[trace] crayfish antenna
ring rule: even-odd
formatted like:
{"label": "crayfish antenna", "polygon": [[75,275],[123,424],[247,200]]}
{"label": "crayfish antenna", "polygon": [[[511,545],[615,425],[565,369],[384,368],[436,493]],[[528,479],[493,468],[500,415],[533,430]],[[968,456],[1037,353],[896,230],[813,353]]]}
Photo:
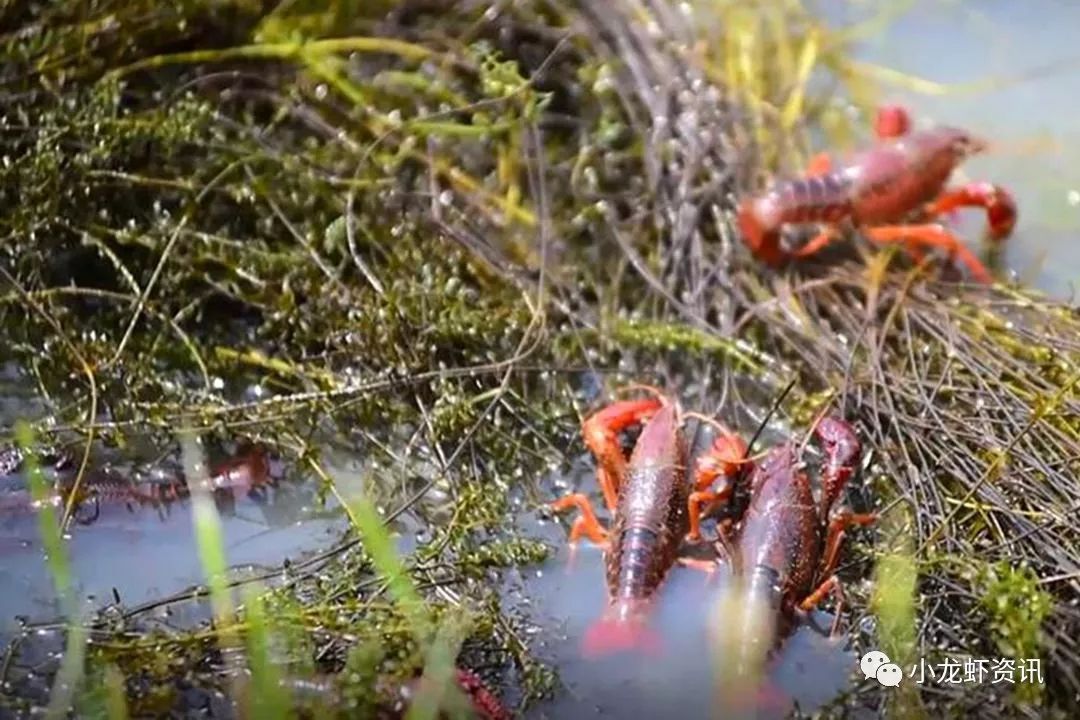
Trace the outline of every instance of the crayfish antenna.
{"label": "crayfish antenna", "polygon": [[642,391],[653,395],[663,405],[668,405],[672,403],[672,399],[665,391],[654,385],[643,383],[631,383],[621,387],[621,392],[638,391]]}

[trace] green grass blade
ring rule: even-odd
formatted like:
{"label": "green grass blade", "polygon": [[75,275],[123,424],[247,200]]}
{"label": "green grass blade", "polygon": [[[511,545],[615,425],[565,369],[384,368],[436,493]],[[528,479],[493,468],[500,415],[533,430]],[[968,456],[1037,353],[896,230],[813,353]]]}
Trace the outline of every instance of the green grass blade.
{"label": "green grass blade", "polygon": [[38,510],[39,530],[48,566],[63,615],[67,618],[68,626],[64,656],[54,681],[45,717],[51,720],[66,717],[73,701],[84,673],[85,649],[87,633],[81,622],[73,589],[70,564],[61,534],[59,518],[56,511],[56,498],[44,476],[33,449],[34,439],[32,428],[26,422],[18,421],[15,430],[16,441],[25,453],[25,465],[30,484],[32,497]]}
{"label": "green grass blade", "polygon": [[350,517],[363,538],[365,547],[378,573],[386,578],[389,591],[405,616],[419,643],[423,645],[427,643],[432,634],[432,622],[423,600],[416,589],[398,555],[391,536],[384,526],[381,518],[373,503],[366,496],[352,499]]}
{"label": "green grass blade", "polygon": [[[871,605],[877,614],[880,649],[895,663],[905,670],[915,664],[916,632],[918,625],[915,605],[918,571],[911,528],[911,520],[906,511],[906,506],[900,505],[892,512],[882,517],[880,522],[885,535],[894,538],[878,561]],[[891,711],[899,718],[918,718],[924,715],[917,688],[912,682],[902,683],[890,697]]]}
{"label": "green grass blade", "polygon": [[181,453],[185,475],[188,479],[191,490],[192,518],[198,554],[209,589],[215,622],[224,629],[232,624],[232,602],[227,581],[227,566],[221,521],[210,490],[201,447],[195,438],[185,435],[180,437]]}
{"label": "green grass blade", "polygon": [[271,628],[263,597],[257,588],[248,586],[245,590],[246,645],[251,678],[250,691],[248,695],[251,717],[269,720],[285,720],[291,716],[288,695],[281,683],[281,674],[273,661]]}
{"label": "green grass blade", "polygon": [[26,422],[20,421],[16,425],[16,441],[24,451],[26,472],[29,480],[32,498],[38,510],[38,524],[39,532],[46,555],[47,566],[52,577],[55,591],[65,614],[70,615],[73,608],[70,596],[71,582],[70,566],[60,529],[59,517],[56,511],[56,499],[42,472],[36,456],[33,451],[34,437],[32,428]]}
{"label": "green grass blade", "polygon": [[469,717],[468,703],[454,681],[457,657],[461,643],[467,634],[469,623],[468,615],[452,617],[435,631],[434,622],[423,599],[410,578],[395,548],[393,538],[387,530],[374,504],[366,496],[361,496],[348,503],[350,519],[363,537],[365,546],[378,573],[386,578],[388,589],[415,635],[419,646],[427,648],[424,671],[422,675],[420,691],[410,706],[407,717],[411,720],[434,720],[443,709],[455,717]]}
{"label": "green grass blade", "polygon": [[105,701],[106,715],[109,720],[128,720],[129,715],[127,707],[125,681],[121,671],[114,665],[108,665],[105,670],[104,678],[105,690]]}
{"label": "green grass blade", "polygon": [[440,627],[428,651],[419,691],[408,709],[406,720],[436,720],[441,709],[456,719],[467,720],[471,715],[468,701],[455,682],[456,658],[469,629],[470,619],[466,613],[448,619]]}

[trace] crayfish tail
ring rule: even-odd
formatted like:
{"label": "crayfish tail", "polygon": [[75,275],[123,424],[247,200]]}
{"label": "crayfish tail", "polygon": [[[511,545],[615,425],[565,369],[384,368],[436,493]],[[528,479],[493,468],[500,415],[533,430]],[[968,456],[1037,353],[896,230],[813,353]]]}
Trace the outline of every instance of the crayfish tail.
{"label": "crayfish tail", "polygon": [[661,653],[662,643],[658,635],[645,626],[643,621],[636,619],[613,618],[607,617],[598,621],[587,630],[582,644],[583,655],[589,659],[616,653],[637,652],[655,656]]}

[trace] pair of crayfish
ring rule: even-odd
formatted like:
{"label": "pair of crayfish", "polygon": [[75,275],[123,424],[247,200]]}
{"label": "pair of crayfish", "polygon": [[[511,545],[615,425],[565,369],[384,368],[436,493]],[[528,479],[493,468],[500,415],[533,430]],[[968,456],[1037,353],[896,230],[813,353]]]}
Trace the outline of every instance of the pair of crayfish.
{"label": "pair of crayfish", "polygon": [[[826,154],[815,156],[805,177],[778,181],[763,194],[745,199],[738,209],[738,221],[745,243],[759,260],[773,266],[816,253],[841,236],[841,230],[853,227],[875,243],[902,243],[917,261],[922,260],[924,248],[941,248],[966,267],[974,279],[989,283],[992,275],[965,245],[933,220],[964,206],[985,208],[989,220],[989,238],[998,242],[1012,234],[1017,218],[1016,204],[1010,194],[999,186],[981,181],[950,190],[945,187],[954,169],[969,156],[984,151],[988,143],[963,130],[945,126],[912,132],[906,110],[892,106],[879,109],[875,126],[880,144],[856,155],[835,169]],[[785,249],[781,238],[785,226],[822,225],[821,232],[796,251]]]}
{"label": "pair of crayfish", "polygon": [[[649,605],[668,572],[680,557],[683,544],[701,540],[700,520],[724,506],[731,510],[736,496],[749,495],[744,507],[720,538],[749,598],[776,610],[777,638],[788,632],[792,621],[840,588],[834,572],[846,528],[871,523],[875,516],[834,507],[861,458],[861,445],[852,427],[842,420],[825,416],[813,429],[824,450],[820,498],[816,503],[809,479],[802,469],[794,441],[771,450],[760,463],[749,458],[747,443],[726,428],[692,466],[682,428],[687,417],[676,403],[654,390],[654,397],[616,402],[583,421],[584,441],[598,460],[598,479],[613,521],[609,530],[601,525],[586,495],[574,493],[552,503],[555,510],[577,507],[581,512],[570,529],[571,543],[584,536],[605,547],[608,606],[601,620],[586,632],[583,650],[589,656],[636,648],[654,650],[658,641],[645,630]],[[643,425],[629,460],[625,458],[618,435],[635,424]]]}

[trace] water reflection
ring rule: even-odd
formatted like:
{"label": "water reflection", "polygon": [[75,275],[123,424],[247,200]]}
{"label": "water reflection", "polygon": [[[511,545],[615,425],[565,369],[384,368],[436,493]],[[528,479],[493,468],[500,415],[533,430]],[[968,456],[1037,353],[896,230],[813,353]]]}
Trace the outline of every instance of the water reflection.
{"label": "water reflection", "polygon": [[[787,639],[766,668],[768,692],[745,686],[734,687],[732,698],[717,694],[716,671],[722,665],[713,654],[733,628],[725,625],[726,616],[716,614],[731,579],[721,572],[711,578],[697,570],[675,567],[657,597],[650,627],[664,641],[659,655],[625,653],[588,661],[581,656],[581,641],[588,626],[601,616],[605,601],[602,551],[583,542],[573,553],[565,546],[542,567],[522,574],[513,583],[509,593],[529,597],[531,619],[541,627],[539,655],[556,665],[565,688],[556,698],[535,708],[530,718],[620,717],[666,717],[672,714],[688,719],[728,716],[733,708],[749,708],[758,719],[785,717],[795,706],[810,712],[829,702],[850,686],[857,663],[853,653],[844,649],[844,637],[830,639],[810,627],[802,627]],[[831,618],[818,613],[817,624],[828,629]]]}
{"label": "water reflection", "polygon": [[[167,465],[144,470],[127,465],[109,468],[106,480],[96,476],[103,489],[101,496],[91,496],[80,503],[66,545],[79,599],[96,607],[117,601],[131,607],[204,582],[193,530],[191,506],[185,494],[147,489],[171,487]],[[227,559],[234,567],[275,567],[287,558],[333,544],[345,525],[340,513],[322,506],[314,483],[281,480],[281,467],[273,461],[268,468],[272,481],[253,485],[236,481],[213,492],[220,515]],[[47,620],[57,616],[52,580],[47,569],[38,530],[38,514],[34,511],[25,475],[18,473],[0,478],[0,583],[7,591],[0,596],[0,635],[8,638],[20,619]],[[121,498],[119,488],[136,489],[136,494]],[[58,473],[51,470],[47,479],[55,482]]]}

